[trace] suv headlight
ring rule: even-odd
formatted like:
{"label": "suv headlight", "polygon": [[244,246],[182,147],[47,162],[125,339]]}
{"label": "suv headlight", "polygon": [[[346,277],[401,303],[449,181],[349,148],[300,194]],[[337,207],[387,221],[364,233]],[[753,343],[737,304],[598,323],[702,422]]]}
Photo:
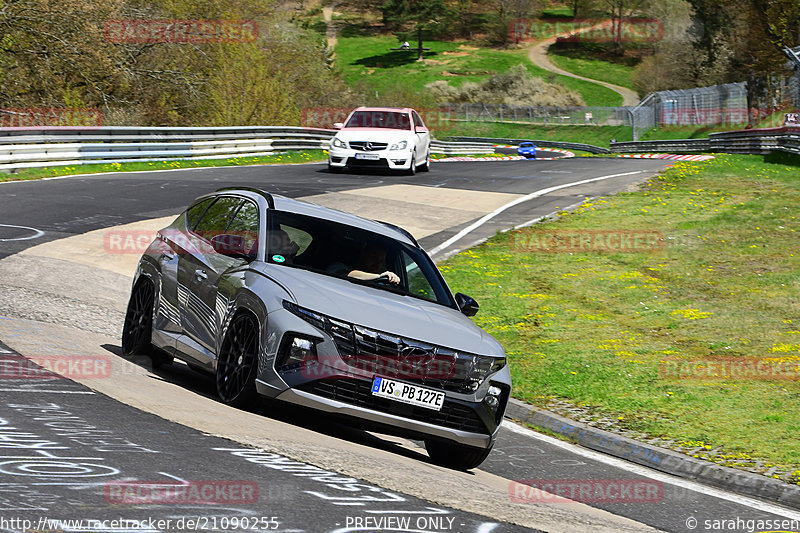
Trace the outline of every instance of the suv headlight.
{"label": "suv headlight", "polygon": [[401,141],[401,142],[393,144],[390,146],[390,150],[405,150],[408,144],[406,140]]}
{"label": "suv headlight", "polygon": [[467,373],[467,378],[468,386],[474,390],[480,386],[487,377],[502,369],[506,364],[506,358],[475,355],[470,358],[468,356],[465,366]]}
{"label": "suv headlight", "polygon": [[347,149],[348,147],[347,142],[340,139],[336,137],[335,136],[332,140],[332,146],[339,148]]}

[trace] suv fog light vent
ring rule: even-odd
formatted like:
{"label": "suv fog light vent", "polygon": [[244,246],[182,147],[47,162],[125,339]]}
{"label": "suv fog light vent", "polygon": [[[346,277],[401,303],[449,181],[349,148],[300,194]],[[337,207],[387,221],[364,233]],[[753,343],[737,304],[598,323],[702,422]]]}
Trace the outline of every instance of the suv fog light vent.
{"label": "suv fog light vent", "polygon": [[283,369],[294,366],[298,366],[304,363],[317,360],[317,355],[315,343],[313,340],[303,337],[287,335],[285,339],[275,367]]}
{"label": "suv fog light vent", "polygon": [[493,385],[488,388],[487,394],[483,401],[492,411],[496,411],[500,403],[500,398],[502,394],[502,389],[497,386]]}

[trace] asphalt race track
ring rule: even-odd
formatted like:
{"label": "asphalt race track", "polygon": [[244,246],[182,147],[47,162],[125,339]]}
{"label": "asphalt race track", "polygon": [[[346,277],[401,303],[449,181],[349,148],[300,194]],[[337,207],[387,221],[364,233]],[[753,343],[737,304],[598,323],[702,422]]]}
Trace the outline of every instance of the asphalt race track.
{"label": "asphalt race track", "polygon": [[[215,400],[214,380],[178,363],[152,372],[145,361],[130,362],[119,357],[119,332],[137,256],[103,250],[103,236],[135,223],[152,225],[177,214],[196,196],[223,186],[248,185],[397,223],[411,230],[436,257],[444,257],[506,229],[527,223],[589,199],[629,189],[666,166],[664,161],[603,158],[578,158],[549,161],[442,163],[417,176],[329,174],[323,165],[260,166],[96,175],[28,182],[0,183],[0,355],[4,362],[0,383],[0,531],[420,531],[443,532],[582,531],[748,531],[747,520],[800,519],[798,511],[715,490],[606,457],[507,422],[489,459],[475,472],[454,472],[429,463],[420,443],[361,431],[301,409],[268,401],[254,413],[232,409]],[[599,488],[622,484],[642,488],[647,497],[619,503],[595,497],[558,502],[541,495],[525,501],[514,480],[572,480]],[[18,353],[33,359],[64,355],[94,362],[97,373],[72,380],[14,375],[6,364],[22,361]],[[740,519],[742,528],[705,528],[706,521]],[[150,486],[146,494],[130,492],[137,482]]]}

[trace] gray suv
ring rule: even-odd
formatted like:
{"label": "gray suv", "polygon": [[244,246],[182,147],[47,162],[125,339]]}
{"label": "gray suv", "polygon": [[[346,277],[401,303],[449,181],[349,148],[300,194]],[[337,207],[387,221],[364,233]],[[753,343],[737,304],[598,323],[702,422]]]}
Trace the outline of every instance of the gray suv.
{"label": "gray suv", "polygon": [[222,189],[199,198],[168,227],[160,231],[139,262],[126,315],[122,340],[124,355],[148,354],[155,366],[181,359],[194,369],[214,375],[221,400],[235,407],[254,407],[262,395],[341,416],[364,428],[423,440],[432,461],[457,469],[475,468],[487,457],[495,441],[511,390],[509,371],[501,344],[466,317],[477,313],[478,303],[461,293],[452,294],[434,263],[409,233],[397,226],[244,187]]}

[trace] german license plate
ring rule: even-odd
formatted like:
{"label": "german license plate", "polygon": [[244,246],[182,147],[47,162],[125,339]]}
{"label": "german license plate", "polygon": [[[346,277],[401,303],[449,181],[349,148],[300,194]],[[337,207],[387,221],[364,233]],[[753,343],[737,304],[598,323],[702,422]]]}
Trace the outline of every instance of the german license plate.
{"label": "german license plate", "polygon": [[380,159],[380,155],[378,154],[360,153],[356,153],[355,156],[356,159],[369,160],[376,160]]}
{"label": "german license plate", "polygon": [[373,395],[412,405],[439,411],[442,407],[445,396],[445,392],[435,390],[381,377],[375,377],[373,382],[372,391]]}

